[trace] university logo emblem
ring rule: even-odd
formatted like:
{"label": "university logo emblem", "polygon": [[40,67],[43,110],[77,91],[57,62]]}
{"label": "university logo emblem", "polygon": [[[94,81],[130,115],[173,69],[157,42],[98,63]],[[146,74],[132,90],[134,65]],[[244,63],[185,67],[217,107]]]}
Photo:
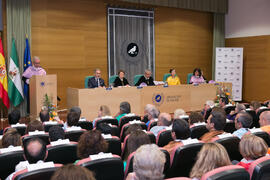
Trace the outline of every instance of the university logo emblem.
{"label": "university logo emblem", "polygon": [[45,82],[41,82],[40,84],[42,87],[45,86]]}
{"label": "university logo emblem", "polygon": [[152,101],[154,105],[161,106],[159,105],[163,104],[164,100],[164,96],[163,93],[159,94],[155,94],[155,92],[152,97]]}
{"label": "university logo emblem", "polygon": [[127,51],[128,55],[132,57],[136,57],[137,56],[139,52],[139,48],[137,44],[133,43],[130,43],[127,47]]}
{"label": "university logo emblem", "polygon": [[3,79],[6,75],[6,67],[3,63],[1,66],[0,64],[0,79]]}

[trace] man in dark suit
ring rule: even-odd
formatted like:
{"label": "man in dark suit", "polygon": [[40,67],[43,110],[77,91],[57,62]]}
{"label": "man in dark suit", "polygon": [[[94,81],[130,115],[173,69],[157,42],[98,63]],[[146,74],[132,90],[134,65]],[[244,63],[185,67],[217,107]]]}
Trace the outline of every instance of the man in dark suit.
{"label": "man in dark suit", "polygon": [[101,70],[99,69],[95,69],[94,72],[94,77],[90,78],[88,81],[88,88],[92,88],[103,87],[105,86],[104,80],[101,78]]}
{"label": "man in dark suit", "polygon": [[144,74],[145,75],[141,77],[135,85],[136,86],[140,86],[141,83],[144,83],[148,86],[153,86],[155,85],[153,81],[153,78],[151,76],[151,71],[147,69],[146,69]]}

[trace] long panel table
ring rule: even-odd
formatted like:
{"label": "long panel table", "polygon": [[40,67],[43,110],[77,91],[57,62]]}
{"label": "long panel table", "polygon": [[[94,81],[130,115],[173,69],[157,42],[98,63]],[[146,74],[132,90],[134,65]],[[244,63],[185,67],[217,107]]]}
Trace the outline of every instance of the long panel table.
{"label": "long panel table", "polygon": [[[92,120],[97,117],[98,112],[100,105],[107,105],[110,109],[112,116],[119,112],[119,106],[121,102],[126,101],[131,104],[131,112],[140,115],[144,115],[144,108],[146,104],[153,104],[157,106],[161,112],[173,113],[175,109],[180,108],[184,109],[186,111],[194,111],[201,110],[204,104],[208,100],[214,100],[216,96],[218,85],[212,84],[201,84],[196,86],[192,85],[183,85],[166,87],[160,86],[156,86],[144,87],[140,89],[136,87],[128,87],[114,88],[111,90],[106,90],[105,88],[87,89],[67,88],[67,102],[68,108],[75,106],[79,106],[82,111],[82,116],[89,120]],[[230,88],[231,90],[231,84],[227,84]]]}

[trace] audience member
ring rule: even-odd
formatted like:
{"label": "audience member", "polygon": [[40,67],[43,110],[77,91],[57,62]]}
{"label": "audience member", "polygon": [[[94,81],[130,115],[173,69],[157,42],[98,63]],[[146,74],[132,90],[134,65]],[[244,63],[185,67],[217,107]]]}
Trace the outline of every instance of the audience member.
{"label": "audience member", "polygon": [[77,166],[72,164],[69,164],[65,165],[56,170],[51,179],[52,180],[95,180],[94,176],[92,172],[86,168],[81,166]]}
{"label": "audience member", "polygon": [[207,120],[210,115],[210,114],[212,110],[212,107],[213,109],[215,105],[214,101],[210,100],[207,100],[205,104],[204,103],[204,107],[202,111],[203,112],[201,112],[205,120]]}
{"label": "audience member", "polygon": [[227,116],[227,119],[231,120],[235,120],[235,118],[237,114],[237,113],[242,112],[244,112],[246,109],[244,104],[242,104],[238,103],[236,106],[235,111],[231,111]]}
{"label": "audience member", "polygon": [[114,87],[123,86],[129,86],[128,80],[125,78],[125,71],[121,70],[118,71],[118,76],[116,77],[114,82],[113,83]]}
{"label": "audience member", "polygon": [[119,124],[121,118],[127,114],[129,114],[131,112],[131,108],[129,103],[127,102],[121,102],[120,105],[120,110],[119,112],[115,117],[118,121]]}
{"label": "audience member", "polygon": [[178,119],[182,117],[182,116],[186,116],[186,112],[182,109],[176,109],[174,112],[174,119]]}
{"label": "audience member", "polygon": [[104,81],[101,77],[101,70],[97,68],[97,69],[94,70],[94,77],[90,78],[88,81],[88,88],[91,88],[104,87],[105,85]]}
{"label": "audience member", "polygon": [[104,105],[101,105],[98,112],[98,117],[93,120],[93,125],[95,128],[96,124],[95,124],[97,120],[99,120],[103,117],[107,116],[111,116],[110,110],[108,106]]}
{"label": "audience member", "polygon": [[164,153],[154,144],[149,144],[147,145],[143,145],[139,148],[137,149],[135,154],[134,157],[133,168],[134,172],[129,174],[127,178],[127,180],[163,180],[164,174],[163,176],[164,165],[166,160],[165,157]]}
{"label": "audience member", "polygon": [[259,121],[261,129],[269,134],[270,134],[270,111],[265,111],[260,114],[260,119]]}
{"label": "audience member", "polygon": [[153,133],[156,137],[160,131],[164,129],[165,129],[170,126],[172,122],[170,114],[166,113],[161,113],[158,118],[157,126],[152,127],[150,130],[152,133],[153,131]]}
{"label": "audience member", "polygon": [[146,69],[143,77],[142,75],[141,77],[135,85],[135,86],[139,86],[143,84],[147,86],[153,86],[155,85],[152,77],[151,76],[152,73],[151,70]]}
{"label": "audience member", "polygon": [[176,70],[173,68],[174,69],[170,69],[169,72],[171,75],[167,78],[166,83],[167,81],[168,85],[180,85],[181,84],[180,79],[176,74]]}
{"label": "audience member", "polygon": [[69,111],[70,112],[74,112],[78,114],[79,118],[81,117],[81,108],[77,106],[72,107]]}
{"label": "audience member", "polygon": [[97,127],[96,126],[96,130],[98,130],[103,134],[112,134],[112,128],[109,124],[105,123],[99,123]]}
{"label": "audience member", "polygon": [[29,132],[40,131],[44,131],[44,127],[41,121],[37,120],[33,120],[31,121],[30,121],[26,128],[25,134],[29,134]]}
{"label": "audience member", "polygon": [[191,84],[198,84],[205,83],[204,76],[203,78],[202,72],[200,68],[195,68],[193,72],[193,76],[191,78],[189,82]]}
{"label": "audience member", "polygon": [[59,126],[52,126],[49,130],[49,136],[50,142],[56,141],[60,139],[61,140],[65,139],[65,133],[63,129],[64,128],[62,128]]}
{"label": "audience member", "polygon": [[8,119],[9,125],[14,125],[18,123],[19,123],[20,117],[21,119],[20,111],[16,109],[15,109],[10,113],[8,115]]}
{"label": "audience member", "polygon": [[260,158],[266,155],[267,153],[268,147],[264,140],[261,138],[255,135],[251,134],[247,134],[243,136],[239,144],[239,150],[243,158],[238,164],[238,165],[242,166],[247,170],[248,170],[251,163],[252,162],[259,158]]}
{"label": "audience member", "polygon": [[257,101],[251,101],[250,105],[250,109],[255,111],[257,113],[261,106],[261,103]]}
{"label": "audience member", "polygon": [[221,97],[219,100],[219,106],[223,108],[225,108],[228,103],[229,105],[229,101],[228,97]]}
{"label": "audience member", "polygon": [[178,145],[183,145],[182,142],[182,140],[186,140],[186,139],[190,138],[191,132],[189,126],[189,125],[185,120],[181,119],[176,119],[173,121],[172,128],[172,135],[173,141],[171,141],[168,145],[164,146],[164,150],[165,149],[170,153],[171,157],[173,157],[173,153],[172,155],[174,148]]}
{"label": "audience member", "polygon": [[217,143],[205,143],[197,156],[197,160],[192,169],[190,173],[190,178],[193,178],[193,180],[199,179],[203,176],[202,175],[216,168],[222,167],[224,166],[231,165],[231,163],[230,159],[226,150],[221,144]]}
{"label": "audience member", "polygon": [[108,143],[106,142],[102,136],[100,131],[96,130],[93,130],[85,132],[80,136],[77,148],[77,156],[81,159],[87,158],[91,155],[97,154],[101,152],[107,152],[108,147]]}
{"label": "audience member", "polygon": [[142,125],[136,124],[131,124],[128,128],[125,133],[125,137],[132,133],[133,132],[139,130],[143,130],[141,126]]}
{"label": "audience member", "polygon": [[240,140],[245,133],[249,132],[248,127],[249,129],[252,124],[253,120],[251,116],[250,117],[249,113],[245,112],[240,112],[236,115],[235,120],[235,127],[237,130],[233,132],[233,135],[237,136]]}
{"label": "audience member", "polygon": [[2,148],[8,148],[12,147],[21,146],[22,144],[21,140],[21,136],[15,128],[9,128],[5,133],[2,138]]}
{"label": "audience member", "polygon": [[225,112],[223,108],[216,107],[212,110],[211,114],[207,120],[207,124],[206,126],[209,131],[210,132],[205,133],[201,138],[201,140],[205,142],[209,142],[215,137],[218,135],[222,134],[224,133],[223,129],[224,130],[226,123],[226,119]]}
{"label": "audience member", "polygon": [[144,112],[145,110],[145,115],[147,116],[148,122],[146,122],[146,124],[148,127],[151,121],[155,121],[158,117],[159,115],[159,111],[155,106],[151,104],[147,104],[145,107]]}
{"label": "audience member", "polygon": [[50,119],[49,111],[47,110],[41,110],[41,113],[40,111],[39,115],[41,122],[44,122],[42,123],[49,121]]}
{"label": "audience member", "polygon": [[204,120],[202,114],[201,114],[197,112],[191,112],[189,116],[189,125],[192,126],[194,124],[204,122]]}
{"label": "audience member", "polygon": [[79,128],[78,124],[80,118],[80,115],[78,113],[74,112],[69,112],[67,116],[67,128],[64,130],[80,129],[80,126]]}

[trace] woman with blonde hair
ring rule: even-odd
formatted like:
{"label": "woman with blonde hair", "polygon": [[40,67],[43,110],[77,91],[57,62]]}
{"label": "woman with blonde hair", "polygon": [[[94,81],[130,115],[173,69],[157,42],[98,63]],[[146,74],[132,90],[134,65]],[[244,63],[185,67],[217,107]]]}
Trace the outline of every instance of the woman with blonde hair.
{"label": "woman with blonde hair", "polygon": [[239,151],[243,158],[238,164],[239,165],[243,167],[247,170],[248,170],[251,163],[257,159],[266,155],[268,150],[268,146],[267,145],[263,139],[255,135],[251,134],[247,134],[242,137],[240,142],[239,145]]}
{"label": "woman with blonde hair", "polygon": [[111,113],[109,107],[105,105],[101,105],[98,112],[98,117],[93,120],[93,124],[95,128],[95,125],[96,121],[101,119],[103,117],[107,116],[111,116]]}
{"label": "woman with blonde hair", "polygon": [[214,169],[224,166],[231,165],[231,162],[229,158],[228,154],[226,150],[221,144],[217,143],[207,143],[203,145],[203,146],[199,153],[198,152],[197,160],[192,169],[190,174],[190,178],[193,178],[194,180],[199,179],[203,176],[202,175]]}

